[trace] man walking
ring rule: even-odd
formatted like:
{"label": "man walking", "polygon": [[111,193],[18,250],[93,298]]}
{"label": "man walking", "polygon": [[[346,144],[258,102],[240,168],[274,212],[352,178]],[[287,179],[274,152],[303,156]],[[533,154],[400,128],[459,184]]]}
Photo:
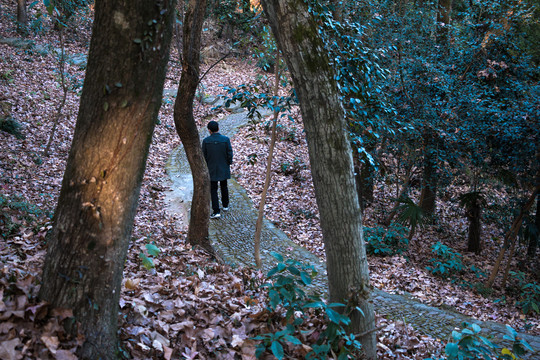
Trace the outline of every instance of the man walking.
{"label": "man walking", "polygon": [[232,164],[233,156],[232,146],[228,137],[224,136],[219,133],[219,124],[215,121],[210,121],[207,126],[210,135],[203,140],[202,145],[203,153],[209,170],[211,185],[211,196],[212,210],[211,219],[219,218],[221,216],[218,195],[218,182],[221,189],[221,200],[223,207],[226,212],[229,208],[229,196],[227,183],[227,179],[231,179],[230,165]]}

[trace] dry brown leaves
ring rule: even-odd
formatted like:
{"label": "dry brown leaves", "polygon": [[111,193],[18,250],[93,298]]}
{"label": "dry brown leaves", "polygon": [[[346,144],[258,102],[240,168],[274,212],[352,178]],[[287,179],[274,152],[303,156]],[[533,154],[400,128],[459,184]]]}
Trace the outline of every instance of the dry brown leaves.
{"label": "dry brown leaves", "polygon": [[[172,117],[174,97],[165,97],[150,150],[124,276],[119,315],[120,333],[123,348],[136,359],[177,358],[253,359],[256,343],[250,337],[278,328],[279,324],[272,323],[264,307],[265,294],[259,290],[263,275],[249,269],[232,269],[212,261],[203,253],[193,250],[185,242],[186,224],[165,212],[164,197],[168,190],[165,164],[170,151],[179,144]],[[74,319],[69,311],[54,309],[36,300],[39,276],[45,250],[45,235],[51,227],[50,220],[58,195],[78,109],[79,91],[70,91],[49,158],[42,155],[52,127],[52,121],[62,94],[59,84],[57,59],[51,54],[44,56],[0,44],[0,102],[9,103],[11,116],[22,125],[26,140],[20,140],[0,131],[0,194],[35,206],[44,212],[27,219],[23,217],[24,210],[2,209],[2,213],[17,223],[17,230],[0,244],[0,256],[3,266],[0,272],[0,357],[8,359],[35,358],[75,359],[74,352],[83,339],[67,330]],[[324,253],[309,168],[309,160],[299,110],[293,110],[294,121],[280,119],[281,128],[273,168],[273,179],[266,209],[266,215],[296,241],[322,257]],[[389,291],[406,291],[431,304],[449,304],[480,319],[491,319],[495,313],[498,320],[515,321],[517,313],[502,305],[496,306],[490,301],[433,277],[425,271],[397,257],[388,259],[369,259],[374,285]],[[252,128],[245,127],[233,141],[236,159],[233,171],[257,205],[262,188],[269,135],[262,123]],[[417,359],[440,351],[442,345],[417,333],[403,324],[378,319],[378,324],[385,327],[379,332],[379,354],[382,359]],[[204,92],[214,95],[224,93],[219,84],[234,86],[252,81],[257,71],[248,63],[235,59],[228,59],[215,67],[202,81]],[[0,0],[0,37],[16,37],[14,25],[7,13],[14,15],[14,5],[6,0]],[[85,32],[68,34],[67,52],[71,54],[85,54],[89,34],[87,26]],[[209,120],[224,117],[225,113],[203,105],[195,105],[195,119],[201,127]],[[148,270],[143,267],[139,255],[148,243],[155,243],[162,253],[154,259],[155,269]],[[177,89],[180,75],[177,50],[173,49],[165,89]],[[55,32],[47,31],[30,37],[37,43],[59,44]],[[71,79],[82,81],[85,71],[67,64]],[[306,329],[313,335],[321,331],[322,321],[314,317]],[[300,357],[305,348],[287,348],[292,357]],[[255,153],[258,162],[252,166],[248,160]],[[206,46],[210,48],[216,39],[205,39]],[[203,71],[211,65],[210,61],[203,65]],[[306,344],[314,339],[306,335]]]}

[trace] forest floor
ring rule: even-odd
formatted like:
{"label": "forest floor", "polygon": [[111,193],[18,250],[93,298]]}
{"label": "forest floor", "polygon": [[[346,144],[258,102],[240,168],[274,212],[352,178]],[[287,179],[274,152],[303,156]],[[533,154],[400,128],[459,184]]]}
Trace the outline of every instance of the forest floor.
{"label": "forest floor", "polygon": [[[59,72],[59,62],[54,49],[60,48],[59,38],[46,17],[36,18],[34,12],[33,33],[26,38],[33,41],[34,47],[26,49],[0,43],[0,118],[10,117],[20,125],[21,139],[0,130],[0,229],[2,233],[0,250],[0,359],[51,358],[72,359],[81,339],[69,335],[62,326],[70,317],[69,311],[51,309],[36,300],[40,273],[46,249],[45,236],[52,226],[51,222],[75,125],[85,69],[76,59],[87,53],[90,35],[91,19],[81,16],[76,31],[67,30],[66,52],[71,60],[66,63],[68,90],[65,105],[58,111],[63,94]],[[265,310],[266,294],[259,289],[265,275],[250,268],[232,268],[214,261],[185,242],[186,228],[182,214],[167,214],[165,204],[167,175],[164,167],[170,154],[180,143],[172,121],[174,96],[165,95],[149,155],[125,270],[120,307],[120,336],[124,351],[137,359],[155,358],[220,359],[253,358],[257,342],[251,337],[277,329]],[[459,185],[449,185],[437,205],[437,224],[419,230],[407,250],[399,255],[369,258],[371,282],[374,286],[390,293],[406,294],[429,305],[446,307],[480,320],[496,321],[535,335],[540,335],[539,314],[524,316],[516,306],[518,299],[511,290],[495,288],[489,296],[482,296],[478,290],[498,254],[504,229],[486,222],[483,229],[485,249],[479,256],[465,252],[467,226],[463,211],[455,200],[460,191]],[[277,144],[271,188],[264,214],[294,241],[325,259],[301,118],[296,107],[290,119],[280,119],[280,140]],[[242,128],[234,140],[235,161],[233,173],[257,206],[262,188],[269,135],[265,121]],[[378,317],[379,356],[384,359],[420,359],[439,356],[447,339],[433,339],[416,331],[407,324]],[[262,72],[245,55],[229,58],[217,64],[203,79],[201,89],[207,95],[225,94],[220,84],[233,87],[253,82],[269,75]],[[439,241],[462,253],[463,265],[477,268],[446,280],[432,275],[426,268],[433,257],[430,246]],[[396,185],[390,179],[376,184],[374,203],[364,213],[365,226],[376,227],[391,205]],[[0,38],[18,38],[14,24],[15,8],[11,1],[0,0]],[[205,38],[203,73],[229,48],[214,39]],[[228,112],[202,103],[195,107],[195,119],[202,128],[210,120],[220,120]],[[173,48],[165,88],[168,95],[178,87],[180,68],[177,51]],[[153,242],[162,251],[154,260],[155,268],[146,270],[139,255]],[[496,186],[491,189],[491,201],[503,202],[509,196]],[[518,266],[524,263],[524,249],[518,249],[511,270],[527,270]],[[48,157],[44,153],[58,112],[60,116]],[[301,357],[301,350],[291,348],[286,350],[292,358]],[[38,45],[50,49],[43,53],[36,51]],[[314,326],[322,326],[320,319],[313,318]]]}

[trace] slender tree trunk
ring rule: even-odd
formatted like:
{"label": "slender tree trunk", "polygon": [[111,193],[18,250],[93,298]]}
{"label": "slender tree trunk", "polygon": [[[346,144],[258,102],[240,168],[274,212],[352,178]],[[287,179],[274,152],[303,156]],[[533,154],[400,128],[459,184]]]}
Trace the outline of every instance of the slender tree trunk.
{"label": "slender tree trunk", "polygon": [[[375,169],[367,159],[363,165],[357,155],[358,151],[354,151],[353,159],[355,167],[354,169],[355,175],[355,180],[356,188],[359,199],[362,212],[366,208],[368,204],[372,203],[374,199],[374,187]],[[369,146],[371,147],[366,147],[366,151],[370,153],[374,151],[374,146]]]}
{"label": "slender tree trunk", "polygon": [[493,285],[496,277],[507,247],[515,241],[516,234],[521,226],[522,221],[525,214],[529,211],[532,206],[537,195],[540,189],[540,184],[536,186],[536,187],[529,199],[526,203],[522,208],[519,214],[515,220],[511,228],[506,235],[501,249],[498,257],[495,263],[489,278],[486,283],[487,288],[491,288]]}
{"label": "slender tree trunk", "polygon": [[537,194],[536,207],[536,212],[535,223],[536,231],[531,235],[530,240],[527,251],[527,256],[531,261],[535,258],[538,246],[538,240],[540,229],[540,193],[538,196]]}
{"label": "slender tree trunk", "polygon": [[503,278],[501,283],[501,287],[503,290],[506,286],[507,280],[512,261],[514,257],[516,246],[518,241],[515,238],[514,240],[511,244],[508,256],[508,260],[507,260],[505,269],[503,274]]}
{"label": "slender tree trunk", "polygon": [[262,223],[264,215],[264,209],[267,193],[270,185],[271,177],[271,169],[276,138],[277,121],[279,112],[277,109],[278,104],[277,103],[279,84],[280,73],[279,72],[280,57],[278,51],[276,56],[274,92],[275,104],[273,121],[272,126],[271,141],[268,154],[266,171],[264,188],[261,197],[254,239],[254,254],[256,265],[259,269],[262,264],[260,256],[260,244],[262,227]]}
{"label": "slender tree trunk", "polygon": [[200,142],[199,132],[193,116],[193,104],[199,79],[201,36],[203,22],[206,9],[206,0],[190,0],[184,17],[183,34],[182,69],[182,73],[174,108],[174,118],[176,129],[184,147],[193,177],[193,193],[191,213],[188,232],[188,240],[191,245],[203,247],[213,255],[214,251],[208,237],[208,230],[210,211],[210,179]]}
{"label": "slender tree trunk", "polygon": [[420,206],[426,215],[430,216],[434,215],[436,207],[436,195],[438,183],[437,166],[437,154],[433,139],[434,135],[432,130],[426,130],[424,133],[424,137],[425,147],[422,187],[420,198]]}
{"label": "slender tree trunk", "polygon": [[21,34],[26,35],[27,33],[27,11],[26,0],[17,0],[17,31]]}
{"label": "slender tree trunk", "polygon": [[[174,16],[175,2],[171,0],[157,3],[140,0],[96,0],[95,15],[87,69],[74,136],[65,171],[43,270],[42,283],[39,296],[54,306],[72,309],[86,339],[78,357],[89,359],[116,359],[118,306],[123,270],[151,138],[160,106]],[[152,33],[154,41],[143,40],[139,43],[133,39],[143,39],[145,31]]]}
{"label": "slender tree trunk", "polygon": [[333,8],[332,13],[333,17],[336,21],[341,22],[343,21],[343,10],[342,8],[343,6],[340,0],[331,0],[329,1]]}
{"label": "slender tree trunk", "polygon": [[391,210],[383,221],[382,224],[388,227],[391,223],[393,219],[396,215],[399,208],[400,204],[399,200],[405,197],[410,187],[410,181],[412,173],[413,166],[412,161],[407,169],[403,186],[397,197]]}
{"label": "slender tree trunk", "polygon": [[471,203],[466,210],[467,214],[466,214],[469,221],[468,238],[468,246],[467,251],[475,253],[479,255],[482,249],[481,242],[481,205],[478,199],[474,199]]}
{"label": "slender tree trunk", "polygon": [[[53,126],[49,135],[49,138],[43,154],[44,157],[48,157],[50,153],[50,149],[56,133],[56,130],[62,116],[62,111],[65,105],[66,99],[67,99],[68,89],[65,78],[65,51],[64,32],[64,28],[62,25],[59,30],[59,35],[61,50],[59,61],[59,68],[61,83],[61,85],[63,92],[62,98],[56,110],[53,121]],[[55,24],[58,21],[55,17]]]}
{"label": "slender tree trunk", "polygon": [[308,145],[317,202],[320,213],[322,231],[326,254],[330,302],[343,302],[353,309],[359,307],[364,315],[355,310],[351,313],[351,332],[364,334],[359,338],[368,359],[376,359],[376,338],[373,306],[370,302],[369,272],[362,233],[362,222],[360,208],[354,185],[353,167],[350,143],[344,130],[346,127],[343,107],[339,101],[337,85],[322,40],[318,34],[317,22],[309,12],[307,3],[291,0],[263,0],[262,4],[277,42],[287,63],[299,99]]}
{"label": "slender tree trunk", "polygon": [[[437,17],[437,42],[440,44],[448,44],[448,38],[450,22],[450,17],[452,6],[452,0],[438,0]],[[443,50],[447,48],[448,47],[443,47]]]}

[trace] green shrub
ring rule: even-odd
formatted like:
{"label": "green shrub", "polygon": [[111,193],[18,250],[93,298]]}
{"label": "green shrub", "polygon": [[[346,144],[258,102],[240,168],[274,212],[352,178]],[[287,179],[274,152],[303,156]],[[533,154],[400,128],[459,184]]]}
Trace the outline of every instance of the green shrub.
{"label": "green shrub", "polygon": [[451,248],[439,242],[438,242],[432,246],[432,253],[434,253],[436,257],[428,261],[434,265],[426,268],[433,274],[443,277],[446,277],[455,275],[465,270],[465,267],[462,262],[462,258],[460,254]]}
{"label": "green shrub", "polygon": [[0,81],[4,81],[7,83],[12,84],[14,81],[13,74],[14,76],[14,70],[7,70],[3,71],[0,71]]}
{"label": "green shrub", "polygon": [[25,138],[25,136],[22,132],[22,125],[20,124],[12,118],[8,117],[4,119],[0,118],[0,130],[15,136],[16,138],[21,140]]}
{"label": "green shrub", "polygon": [[280,173],[281,173],[286,176],[293,176],[293,179],[297,181],[303,181],[304,179],[301,174],[301,171],[307,167],[302,161],[300,158],[296,157],[295,158],[292,162],[286,161],[282,162],[280,165]]}
{"label": "green shrub", "polygon": [[372,228],[368,227],[364,227],[364,239],[366,242],[366,250],[368,254],[380,256],[390,256],[401,253],[407,250],[408,245],[407,232],[407,228],[397,223],[392,223],[388,229],[381,226]]}
{"label": "green shrub", "polygon": [[524,355],[529,351],[534,351],[526,341],[518,337],[516,331],[510,326],[506,326],[508,334],[502,338],[511,342],[510,348],[500,346],[495,344],[487,338],[480,335],[481,327],[476,324],[471,324],[464,322],[462,331],[453,331],[452,334],[453,341],[448,343],[444,349],[449,360],[457,359],[461,360],[470,359],[521,359],[520,356]]}
{"label": "green shrub", "polygon": [[50,213],[42,210],[35,205],[30,203],[18,196],[6,196],[0,193],[0,209],[3,209],[0,213],[0,237],[6,239],[16,234],[22,226],[29,223],[37,226],[36,224],[39,217],[45,215],[50,217]]}
{"label": "green shrub", "polygon": [[317,273],[313,266],[303,264],[297,261],[290,259],[285,260],[280,254],[271,253],[278,260],[278,264],[268,272],[268,282],[262,285],[268,289],[269,302],[266,308],[275,316],[284,318],[282,323],[287,323],[284,329],[276,332],[266,333],[255,337],[254,339],[261,341],[256,350],[256,357],[260,358],[269,349],[277,359],[283,359],[285,355],[284,345],[289,344],[297,346],[303,345],[296,335],[301,333],[301,326],[306,320],[309,314],[324,314],[327,321],[327,327],[318,337],[316,344],[310,344],[312,350],[305,355],[305,359],[309,360],[335,358],[341,360],[358,358],[360,353],[361,345],[356,339],[354,334],[348,333],[345,328],[350,324],[350,318],[346,315],[346,311],[340,312],[333,309],[346,306],[338,303],[326,304],[318,294],[311,295],[305,292],[305,286],[310,285]]}
{"label": "green shrub", "polygon": [[536,282],[529,282],[527,281],[525,273],[519,271],[515,272],[511,271],[510,274],[515,280],[516,286],[519,292],[519,300],[516,304],[522,311],[526,316],[533,312],[540,313],[540,285]]}

